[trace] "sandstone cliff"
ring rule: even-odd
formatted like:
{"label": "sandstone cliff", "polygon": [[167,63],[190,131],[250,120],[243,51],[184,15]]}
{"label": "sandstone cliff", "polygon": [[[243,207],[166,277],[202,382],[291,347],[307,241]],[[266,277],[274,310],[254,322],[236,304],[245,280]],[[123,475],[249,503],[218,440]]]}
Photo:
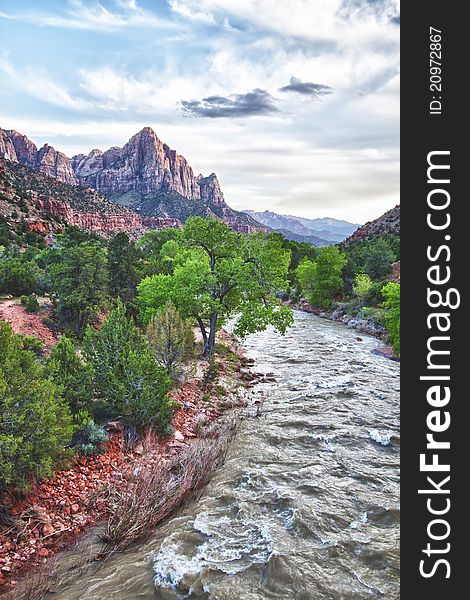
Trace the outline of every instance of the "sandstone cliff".
{"label": "sandstone cliff", "polygon": [[47,175],[69,184],[76,185],[78,181],[73,171],[70,159],[64,154],[55,150],[52,146],[45,144],[42,148],[38,150],[35,144],[25,136],[13,130],[4,130],[0,129],[0,156],[9,160],[20,163]]}
{"label": "sandstone cliff", "polygon": [[70,185],[93,188],[116,203],[134,210],[146,218],[148,226],[160,227],[165,221],[173,226],[181,226],[190,215],[214,216],[228,223],[234,230],[244,232],[264,231],[268,229],[250,216],[232,209],[226,203],[217,176],[213,173],[207,177],[200,174],[196,176],[186,159],[161,141],[150,127],[145,127],[122,147],[112,147],[105,151],[94,149],[87,155],[80,154],[69,158],[46,143],[40,150],[27,137],[12,130],[0,130],[0,157],[19,163]]}
{"label": "sandstone cliff", "polygon": [[148,230],[139,214],[122,206],[116,205],[94,190],[70,185],[14,162],[0,159],[0,215],[14,229],[27,227],[30,231],[43,233],[63,231],[65,225],[73,225],[87,230],[104,234],[112,234],[119,231],[124,231],[132,235],[139,235]]}
{"label": "sandstone cliff", "polygon": [[27,166],[67,183],[91,187],[108,196],[119,195],[134,191],[144,196],[155,192],[175,192],[188,199],[195,200],[204,199],[217,204],[225,203],[217,177],[213,172],[209,177],[195,176],[187,160],[159,139],[151,128],[146,127],[135,135],[122,147],[113,147],[103,152],[95,148],[87,155],[80,154],[70,158],[46,144],[39,150],[27,137],[13,130],[0,130],[0,156]]}

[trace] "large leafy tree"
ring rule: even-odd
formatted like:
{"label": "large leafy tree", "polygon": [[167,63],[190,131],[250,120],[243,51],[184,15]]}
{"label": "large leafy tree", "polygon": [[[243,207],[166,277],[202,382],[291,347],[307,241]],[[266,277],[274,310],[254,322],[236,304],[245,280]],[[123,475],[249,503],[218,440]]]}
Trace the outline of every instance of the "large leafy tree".
{"label": "large leafy tree", "polygon": [[107,296],[108,275],[106,251],[99,244],[91,243],[82,243],[74,247],[68,246],[62,249],[58,258],[51,265],[51,287],[53,295],[60,318],[72,329],[77,332],[81,332],[86,325],[94,321],[106,302]]}
{"label": "large leafy tree", "polygon": [[335,246],[328,246],[320,249],[317,259],[314,263],[305,257],[297,269],[297,276],[303,292],[307,299],[312,305],[326,308],[330,307],[334,296],[342,291],[343,285],[342,272],[347,260],[343,253]]}
{"label": "large leafy tree", "polygon": [[61,396],[61,388],[48,378],[43,367],[37,361],[33,352],[23,349],[22,337],[13,334],[10,324],[0,323],[0,488],[13,482],[20,487],[26,487],[33,478],[41,478],[51,475],[54,467],[66,454],[64,448],[70,442],[73,431],[72,419],[68,406]]}
{"label": "large leafy tree", "polygon": [[194,318],[199,325],[204,344],[203,355],[208,356],[214,355],[216,329],[232,315],[239,314],[235,331],[241,336],[265,329],[270,323],[283,333],[293,320],[291,310],[281,306],[276,295],[287,288],[286,277],[290,260],[290,252],[284,249],[280,240],[267,237],[263,234],[242,235],[235,232],[224,223],[214,218],[193,217],[188,219],[183,229],[178,252],[173,257],[174,270],[172,274],[161,274],[146,278],[138,286],[138,298],[143,320],[147,321],[170,299],[183,316]]}
{"label": "large leafy tree", "polygon": [[170,273],[172,268],[172,263],[166,260],[167,253],[161,251],[167,242],[171,242],[178,239],[180,235],[180,230],[173,228],[164,228],[166,229],[151,231],[145,234],[139,239],[136,245],[141,253],[142,257],[140,268],[142,278],[148,276],[161,273]]}
{"label": "large leafy tree", "polygon": [[101,400],[104,412],[111,416],[119,416],[127,423],[139,427],[150,425],[164,432],[168,429],[172,417],[173,405],[167,394],[170,388],[170,381],[166,372],[157,363],[145,337],[138,329],[131,318],[127,318],[126,309],[119,299],[116,307],[111,311],[102,328],[98,331],[88,327],[83,342],[83,348],[88,363],[93,367],[96,397]]}

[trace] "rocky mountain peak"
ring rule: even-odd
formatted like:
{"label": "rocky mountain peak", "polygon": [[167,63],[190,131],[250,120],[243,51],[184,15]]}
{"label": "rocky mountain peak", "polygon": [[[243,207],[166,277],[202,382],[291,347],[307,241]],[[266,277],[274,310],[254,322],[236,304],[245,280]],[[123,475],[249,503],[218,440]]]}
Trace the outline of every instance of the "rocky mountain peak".
{"label": "rocky mountain peak", "polygon": [[196,175],[186,159],[160,140],[151,127],[144,127],[127,141],[122,147],[114,146],[104,151],[95,148],[87,154],[81,153],[70,158],[46,143],[40,150],[25,136],[16,132],[0,129],[0,156],[26,166],[71,185],[77,185],[96,190],[113,201],[136,210],[142,215],[158,219],[179,219],[182,223],[190,215],[213,215],[231,225],[234,229],[246,231],[265,230],[260,224],[250,217],[232,210],[226,203],[216,174],[212,173],[208,176]]}
{"label": "rocky mountain peak", "polygon": [[14,149],[14,154],[16,158],[10,159],[20,162],[25,165],[34,168],[36,160],[37,148],[35,144],[24,135],[14,130],[6,130],[2,132],[3,136],[10,140],[10,142]]}
{"label": "rocky mountain peak", "polygon": [[200,188],[201,199],[206,200],[210,200],[214,203],[220,205],[225,204],[224,196],[221,190],[219,182],[217,177],[215,173],[211,173],[208,177],[204,177],[201,173],[195,178],[198,183]]}

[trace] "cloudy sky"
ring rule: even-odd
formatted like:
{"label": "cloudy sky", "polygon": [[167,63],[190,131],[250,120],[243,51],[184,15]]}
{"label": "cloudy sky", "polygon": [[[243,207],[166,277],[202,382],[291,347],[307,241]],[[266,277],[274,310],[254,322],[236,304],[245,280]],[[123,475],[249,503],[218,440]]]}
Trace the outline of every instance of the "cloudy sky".
{"label": "cloudy sky", "polygon": [[144,126],[151,126],[162,140],[186,157],[197,173],[217,173],[229,205],[239,209],[247,208],[313,217],[328,216],[361,223],[376,217],[399,202],[399,0],[40,0],[0,0],[0,127],[17,129],[39,145],[47,142],[69,155],[122,144]]}

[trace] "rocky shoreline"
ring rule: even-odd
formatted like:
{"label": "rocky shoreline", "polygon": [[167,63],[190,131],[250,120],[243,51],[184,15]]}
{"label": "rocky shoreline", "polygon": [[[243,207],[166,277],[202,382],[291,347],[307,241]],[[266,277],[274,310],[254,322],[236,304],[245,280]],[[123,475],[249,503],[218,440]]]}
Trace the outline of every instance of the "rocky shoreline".
{"label": "rocky shoreline", "polygon": [[377,338],[384,342],[384,345],[375,349],[373,353],[398,362],[401,360],[394,355],[392,347],[386,343],[387,335],[387,330],[379,323],[372,318],[364,319],[354,317],[348,314],[344,308],[336,308],[329,311],[316,307],[312,307],[306,300],[302,300],[296,303],[289,301],[285,303],[294,309],[313,314],[325,319],[342,323],[350,328],[355,329],[357,332],[366,334]]}
{"label": "rocky shoreline", "polygon": [[208,392],[203,385],[203,361],[196,361],[186,383],[173,391],[172,396],[179,406],[172,423],[174,431],[168,438],[158,438],[150,433],[143,435],[131,445],[127,439],[122,424],[118,422],[110,422],[105,425],[109,438],[103,446],[101,454],[75,457],[71,466],[57,472],[53,478],[37,483],[25,497],[9,489],[0,499],[0,506],[4,507],[0,514],[0,594],[14,589],[26,572],[43,567],[55,554],[77,542],[82,533],[108,517],[107,492],[111,487],[126,489],[127,481],[121,476],[131,468],[150,468],[161,464],[162,468],[200,438],[205,438],[204,429],[224,422],[228,411],[247,405],[242,391],[263,376],[249,371],[253,361],[245,359],[235,339],[225,332],[220,332],[220,339],[230,351],[217,359],[219,375],[216,388]]}

